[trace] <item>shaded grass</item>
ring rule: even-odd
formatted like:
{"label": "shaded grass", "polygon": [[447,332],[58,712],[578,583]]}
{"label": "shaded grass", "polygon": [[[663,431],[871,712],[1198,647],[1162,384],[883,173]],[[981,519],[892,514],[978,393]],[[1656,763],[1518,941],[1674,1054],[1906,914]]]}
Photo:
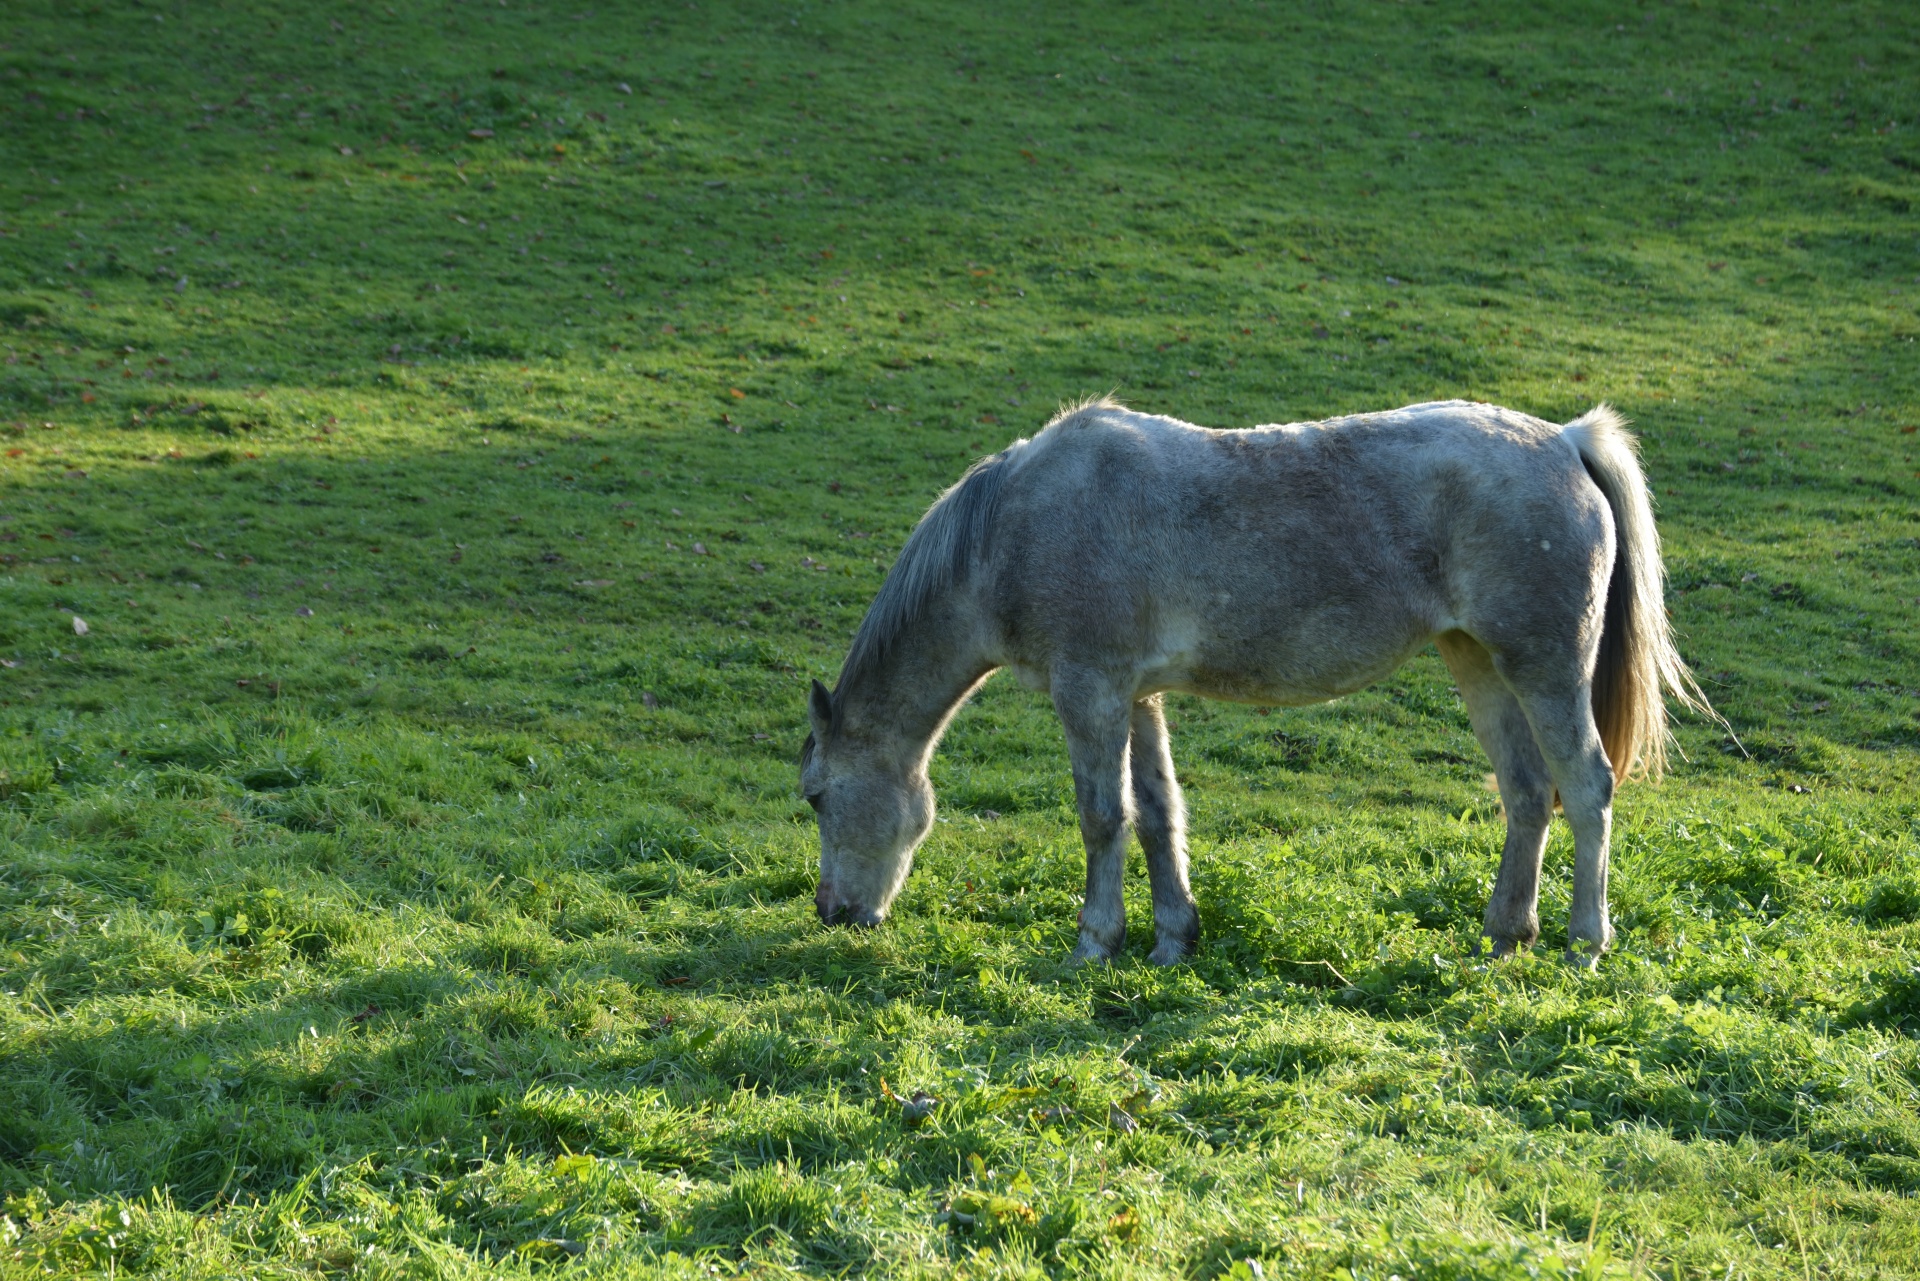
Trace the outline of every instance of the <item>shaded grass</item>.
{"label": "shaded grass", "polygon": [[[1009,12],[939,7],[291,8],[17,5],[0,56],[8,116],[0,178],[0,700],[0,1245],[11,1270],[172,1275],[784,1274],[1327,1276],[1902,1276],[1920,1254],[1914,765],[1920,553],[1915,450],[1914,33],[1903,10],[1484,6]],[[889,927],[858,937],[811,924],[812,833],[792,781],[805,679],[827,678],[915,516],[972,459],[1037,426],[1061,399],[1115,388],[1137,406],[1230,426],[1471,395],[1566,419],[1604,396],[1635,417],[1662,508],[1675,626],[1749,754],[1689,723],[1675,778],[1622,794],[1613,885],[1621,950],[1591,977],[1533,957],[1489,969],[1473,953],[1501,830],[1483,759],[1435,656],[1338,705],[1283,713],[1175,700],[1170,715],[1191,801],[1204,948],[1184,969],[1063,970],[1083,868],[1064,753],[1045,702],[996,680],[957,722],[934,768],[943,815]],[[1562,945],[1571,848],[1549,846],[1543,954]]]}

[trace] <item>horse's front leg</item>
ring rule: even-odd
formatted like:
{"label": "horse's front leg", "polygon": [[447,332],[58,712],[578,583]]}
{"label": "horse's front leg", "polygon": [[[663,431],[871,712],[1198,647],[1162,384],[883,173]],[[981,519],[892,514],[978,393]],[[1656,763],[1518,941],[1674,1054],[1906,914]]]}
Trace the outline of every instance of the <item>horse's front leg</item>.
{"label": "horse's front leg", "polygon": [[1158,695],[1136,702],[1132,708],[1129,756],[1136,829],[1147,860],[1155,917],[1156,943],[1148,959],[1159,966],[1177,963],[1193,950],[1199,935],[1198,912],[1189,886],[1183,798],[1171,757],[1161,701]]}
{"label": "horse's front leg", "polygon": [[1087,856],[1087,879],[1078,940],[1072,959],[1080,963],[1110,960],[1125,943],[1126,927],[1122,889],[1131,799],[1127,783],[1130,698],[1098,674],[1082,670],[1056,670],[1051,683],[1055,705],[1066,735],[1073,770],[1079,819]]}

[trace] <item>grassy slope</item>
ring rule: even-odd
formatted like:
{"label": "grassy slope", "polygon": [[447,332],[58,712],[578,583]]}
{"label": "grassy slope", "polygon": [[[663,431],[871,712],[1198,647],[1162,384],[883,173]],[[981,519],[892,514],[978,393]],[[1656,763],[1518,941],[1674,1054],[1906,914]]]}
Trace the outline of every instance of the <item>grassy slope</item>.
{"label": "grassy slope", "polygon": [[[736,1267],[905,1274],[1246,1275],[1529,1275],[1566,1267],[1654,1276],[1898,1275],[1920,1257],[1920,883],[1914,864],[1920,573],[1916,40],[1905,6],[1413,6],[1351,3],[1055,13],[921,5],[599,5],[585,16],[500,5],[22,4],[0,18],[0,653],[0,1186],[9,1269],[440,1275],[569,1266],[602,1276]],[[1677,625],[1753,760],[1690,724],[1677,777],[1622,796],[1615,882],[1621,950],[1591,977],[1536,959],[1484,969],[1469,956],[1500,833],[1481,758],[1435,658],[1335,707],[1275,714],[1181,700],[1172,713],[1192,807],[1206,949],[1184,970],[1065,972],[1080,864],[1063,752],[1044,703],[996,681],[958,723],[936,768],[945,814],[892,924],[869,937],[819,931],[809,914],[812,839],[791,785],[804,678],[827,676],[912,519],[970,458],[1038,425],[1061,398],[1116,388],[1138,406],[1230,426],[1468,395],[1563,418],[1606,396],[1637,419],[1662,505]],[[1569,849],[1555,836],[1544,914],[1557,949]],[[888,1090],[940,1100],[912,1129]]]}

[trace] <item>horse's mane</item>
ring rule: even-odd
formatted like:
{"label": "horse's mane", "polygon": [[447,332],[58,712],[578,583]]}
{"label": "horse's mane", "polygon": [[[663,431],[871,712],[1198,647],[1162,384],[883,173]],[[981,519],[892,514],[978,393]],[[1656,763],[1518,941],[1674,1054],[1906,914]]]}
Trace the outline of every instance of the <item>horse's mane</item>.
{"label": "horse's mane", "polygon": [[[909,537],[855,635],[835,691],[834,706],[837,721],[842,692],[878,667],[904,632],[923,617],[935,599],[966,580],[975,559],[987,542],[998,507],[1000,494],[1013,463],[1032,443],[1022,438],[997,454],[981,459],[935,501]],[[1066,406],[1046,425],[1053,427],[1087,410],[1121,408],[1117,402],[1103,396]]]}
{"label": "horse's mane", "polygon": [[938,498],[911,534],[858,629],[841,672],[834,701],[837,721],[839,694],[880,664],[902,634],[923,616],[936,598],[965,580],[976,552],[985,544],[1011,457],[1025,441],[973,464],[960,480]]}

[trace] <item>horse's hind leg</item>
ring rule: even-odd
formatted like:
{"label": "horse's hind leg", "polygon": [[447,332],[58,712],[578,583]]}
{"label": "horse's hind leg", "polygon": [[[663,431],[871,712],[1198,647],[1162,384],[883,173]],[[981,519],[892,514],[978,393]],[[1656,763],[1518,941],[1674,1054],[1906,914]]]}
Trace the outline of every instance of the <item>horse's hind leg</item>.
{"label": "horse's hind leg", "polygon": [[1495,668],[1491,655],[1478,641],[1456,631],[1440,637],[1437,644],[1463,696],[1476,735],[1493,764],[1506,816],[1506,837],[1496,884],[1483,920],[1497,957],[1532,945],[1539,933],[1537,905],[1541,864],[1553,803],[1553,782],[1521,703]]}
{"label": "horse's hind leg", "polygon": [[1157,942],[1148,959],[1159,965],[1172,965],[1190,953],[1198,939],[1198,915],[1188,881],[1184,803],[1172,762],[1160,697],[1155,696],[1134,703],[1131,718],[1130,763],[1136,830],[1146,855],[1154,909]]}
{"label": "horse's hind leg", "polygon": [[1590,686],[1582,680],[1542,690],[1532,689],[1522,682],[1520,696],[1575,839],[1575,870],[1569,926],[1568,960],[1591,967],[1610,944],[1612,933],[1608,917],[1607,892],[1611,815],[1615,778],[1592,713]]}
{"label": "horse's hind leg", "polygon": [[1054,702],[1065,731],[1072,764],[1080,823],[1087,856],[1086,894],[1080,917],[1079,940],[1071,959],[1080,962],[1108,960],[1120,950],[1127,934],[1122,890],[1128,831],[1128,746],[1131,699],[1098,674],[1082,669],[1055,669],[1051,682]]}

